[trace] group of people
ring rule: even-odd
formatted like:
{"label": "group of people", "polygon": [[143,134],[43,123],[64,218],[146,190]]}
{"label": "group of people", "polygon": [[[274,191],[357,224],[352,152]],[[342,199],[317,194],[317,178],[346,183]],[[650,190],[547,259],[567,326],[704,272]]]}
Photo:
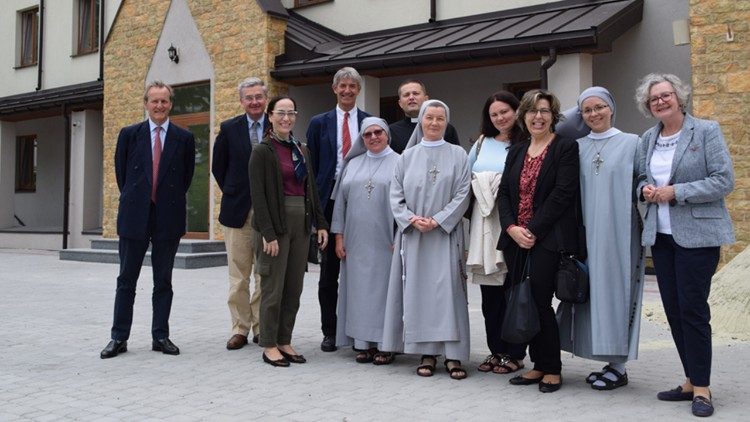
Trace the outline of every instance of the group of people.
{"label": "group of people", "polygon": [[[310,119],[304,144],[293,135],[298,110],[294,99],[284,95],[268,100],[264,82],[250,77],[237,87],[245,114],[223,122],[214,146],[212,172],[223,194],[219,219],[225,230],[230,286],[228,303],[232,319],[232,335],[225,347],[238,350],[251,340],[263,347],[262,361],[279,368],[307,362],[291,344],[308,252],[315,246],[322,251],[319,290],[323,352],[352,346],[357,363],[391,364],[399,353],[419,355],[418,376],[433,376],[440,356],[451,379],[466,379],[470,347],[467,281],[480,285],[489,356],[476,369],[503,375],[523,370],[527,350],[534,367],[508,381],[513,385],[537,385],[540,392],[554,392],[562,386],[561,350],[607,364],[584,379],[595,390],[612,390],[628,384],[626,363],[637,357],[644,275],[644,247],[650,246],[662,301],[687,379],[678,388],[658,393],[659,400],[690,400],[696,416],[713,414],[710,386],[711,346],[708,299],[711,278],[718,265],[720,245],[734,242],[733,228],[724,200],[734,187],[732,163],[717,122],[697,119],[686,112],[690,88],[673,74],[648,74],[636,90],[636,104],[645,116],[660,121],[640,137],[615,129],[616,103],[611,93],[602,87],[587,88],[578,98],[577,106],[564,112],[555,94],[539,89],[526,92],[520,100],[505,90],[488,97],[480,115],[480,135],[468,154],[459,144],[447,103],[429,98],[422,81],[407,79],[398,88],[399,104],[407,117],[391,125],[355,107],[362,80],[356,69],[344,67],[334,75],[332,88],[338,102],[334,109]],[[118,223],[121,264],[111,341],[100,355],[105,359],[126,351],[136,281],[147,245],[153,244],[154,280],[153,349],[172,355],[180,351],[169,339],[167,321],[171,299],[171,267],[185,220],[162,221],[169,207],[182,207],[192,171],[190,134],[168,123],[172,89],[159,83],[148,86],[144,98],[149,120],[121,131],[115,158],[121,196]],[[507,293],[523,280],[529,281],[540,330],[524,345],[503,340],[503,322],[508,310]],[[555,277],[561,255],[574,255],[587,263],[591,294],[587,303],[553,305]],[[182,171],[159,171],[161,128],[167,133],[163,156]],[[464,221],[470,221],[468,242],[464,237]],[[250,294],[250,277],[255,273],[254,294]]]}

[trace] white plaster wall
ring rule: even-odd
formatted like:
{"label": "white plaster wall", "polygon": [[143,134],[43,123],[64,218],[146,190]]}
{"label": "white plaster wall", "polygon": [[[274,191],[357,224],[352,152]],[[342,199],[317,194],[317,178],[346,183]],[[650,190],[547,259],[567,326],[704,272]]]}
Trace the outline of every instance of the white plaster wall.
{"label": "white plaster wall", "polygon": [[13,216],[14,211],[15,169],[15,152],[16,132],[15,123],[3,121],[0,121],[0,199],[0,228],[7,228],[17,225]]}
{"label": "white plaster wall", "polygon": [[[46,89],[93,81],[99,77],[99,52],[73,57],[76,49],[75,39],[73,34],[77,21],[75,13],[74,0],[47,0],[45,4],[44,18],[43,63],[42,89]],[[0,97],[35,91],[37,85],[38,65],[14,70],[16,64],[17,28],[17,12],[39,4],[39,0],[3,0],[0,12],[0,45],[4,54],[0,55],[0,91]],[[122,0],[105,0],[105,31],[109,30]]]}
{"label": "white plaster wall", "polygon": [[69,219],[69,247],[89,247],[88,237],[81,235],[83,231],[94,229],[101,227],[102,203],[102,144],[102,121],[101,112],[97,110],[86,110],[72,113],[71,118],[71,181]]}
{"label": "white plaster wall", "polygon": [[672,22],[676,20],[688,19],[689,5],[687,0],[645,0],[644,5],[643,20],[624,34],[613,43],[613,52],[593,56],[593,83],[607,88],[613,94],[617,107],[615,126],[624,131],[641,134],[656,123],[655,119],[645,117],[638,112],[633,97],[638,80],[647,74],[653,72],[673,73],[687,83],[691,83],[692,73],[690,58],[690,44],[674,46]]}
{"label": "white plaster wall", "polygon": [[[338,0],[332,2],[296,9],[299,14],[311,20],[345,35],[362,33],[409,25],[419,24],[428,22],[430,15],[430,0]],[[473,0],[469,1],[451,0],[437,0],[436,19],[441,20],[527,6],[550,2],[543,0]],[[290,7],[294,4],[293,0],[283,0],[284,6]]]}
{"label": "white plaster wall", "polygon": [[64,141],[64,121],[60,116],[41,119],[29,120],[16,123],[16,136],[36,134],[38,139],[36,192],[14,193],[14,211],[28,227],[56,228],[61,230],[63,217]]}

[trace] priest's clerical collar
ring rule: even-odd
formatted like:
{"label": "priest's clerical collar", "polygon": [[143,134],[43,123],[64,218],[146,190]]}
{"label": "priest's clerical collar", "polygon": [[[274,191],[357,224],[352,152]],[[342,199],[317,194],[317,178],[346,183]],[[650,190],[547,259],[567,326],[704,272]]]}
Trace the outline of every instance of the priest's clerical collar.
{"label": "priest's clerical collar", "polygon": [[428,141],[423,138],[420,143],[422,145],[426,147],[437,147],[445,144],[447,142],[443,139],[442,139],[435,141]]}
{"label": "priest's clerical collar", "polygon": [[418,123],[418,117],[412,117],[414,118],[410,118],[411,123]]}

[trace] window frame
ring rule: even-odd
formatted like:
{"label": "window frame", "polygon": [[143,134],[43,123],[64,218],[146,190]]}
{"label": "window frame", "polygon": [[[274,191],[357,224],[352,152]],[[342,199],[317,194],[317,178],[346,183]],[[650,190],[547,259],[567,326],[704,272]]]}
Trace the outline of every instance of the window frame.
{"label": "window frame", "polygon": [[[18,11],[18,58],[17,63],[19,68],[35,66],[38,64],[39,28],[39,6],[27,9]],[[26,24],[30,17],[32,29],[31,34],[30,47],[26,37],[28,33]],[[31,48],[31,53],[27,55],[27,48]]]}
{"label": "window frame", "polygon": [[[100,10],[101,4],[100,0],[76,0],[76,23],[75,56],[88,54],[97,52],[99,49],[99,33],[101,24],[100,19]],[[88,35],[89,39],[89,45],[84,45],[84,35]],[[86,23],[84,12],[88,10],[88,18]]]}
{"label": "window frame", "polygon": [[15,193],[32,193],[36,192],[38,147],[38,138],[36,134],[16,136],[15,171]]}

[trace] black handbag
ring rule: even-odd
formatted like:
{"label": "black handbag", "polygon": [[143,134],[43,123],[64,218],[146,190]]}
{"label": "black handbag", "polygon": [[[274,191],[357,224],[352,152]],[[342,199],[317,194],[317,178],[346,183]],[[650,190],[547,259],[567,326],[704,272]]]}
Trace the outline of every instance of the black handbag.
{"label": "black handbag", "polygon": [[[537,308],[531,293],[530,262],[530,252],[527,254],[521,281],[510,288],[506,294],[506,299],[507,303],[502,326],[502,339],[510,343],[525,344],[529,342],[540,330],[540,323]],[[519,251],[517,257],[523,252]]]}
{"label": "black handbag", "polygon": [[561,254],[558,270],[555,277],[555,296],[562,302],[577,304],[587,303],[589,296],[589,279],[587,266],[573,255]]}

